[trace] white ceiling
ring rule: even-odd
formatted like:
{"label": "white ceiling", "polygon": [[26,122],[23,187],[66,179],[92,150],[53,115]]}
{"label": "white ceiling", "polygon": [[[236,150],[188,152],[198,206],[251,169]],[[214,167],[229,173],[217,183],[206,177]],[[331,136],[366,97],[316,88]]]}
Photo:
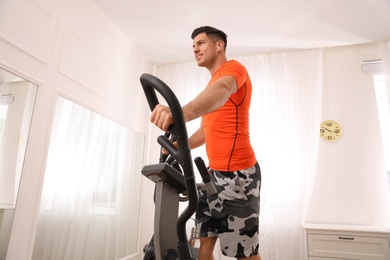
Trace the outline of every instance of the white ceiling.
{"label": "white ceiling", "polygon": [[222,30],[228,35],[228,43],[227,56],[233,57],[285,50],[302,49],[354,44],[390,40],[390,0],[239,0],[200,0],[194,1],[180,0],[94,0],[97,4],[140,50],[145,55],[155,64],[159,64],[188,61],[193,61],[191,33],[198,26],[209,25]]}

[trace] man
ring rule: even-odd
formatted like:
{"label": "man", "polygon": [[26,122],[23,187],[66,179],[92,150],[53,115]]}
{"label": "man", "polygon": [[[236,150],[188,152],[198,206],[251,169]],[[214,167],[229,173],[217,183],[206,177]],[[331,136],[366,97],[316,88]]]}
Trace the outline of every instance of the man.
{"label": "man", "polygon": [[[193,40],[193,52],[198,65],[208,69],[212,77],[207,86],[196,98],[183,107],[184,120],[187,122],[202,116],[202,122],[200,128],[188,139],[191,150],[205,144],[210,167],[210,173],[217,187],[218,195],[212,198],[200,192],[199,205],[196,214],[197,225],[200,230],[201,242],[198,260],[212,260],[214,247],[218,237],[220,240],[221,250],[224,255],[241,259],[260,260],[258,239],[261,175],[260,169],[249,139],[249,111],[252,89],[250,78],[244,66],[234,60],[228,61],[226,57],[227,35],[223,32],[207,25],[194,30],[191,36]],[[168,127],[173,123],[172,115],[169,108],[159,104],[153,111],[150,118],[153,123],[164,131],[168,131]]]}

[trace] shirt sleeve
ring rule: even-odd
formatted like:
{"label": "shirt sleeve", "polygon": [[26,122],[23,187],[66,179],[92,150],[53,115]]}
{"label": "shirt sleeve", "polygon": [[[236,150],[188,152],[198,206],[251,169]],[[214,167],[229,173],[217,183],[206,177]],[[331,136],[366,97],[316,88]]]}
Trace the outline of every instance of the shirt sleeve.
{"label": "shirt sleeve", "polygon": [[220,77],[227,76],[232,76],[236,78],[237,86],[238,89],[242,87],[245,83],[247,79],[248,75],[246,70],[244,66],[238,62],[234,60],[233,60],[227,64],[227,65],[223,67],[220,75],[222,76]]}

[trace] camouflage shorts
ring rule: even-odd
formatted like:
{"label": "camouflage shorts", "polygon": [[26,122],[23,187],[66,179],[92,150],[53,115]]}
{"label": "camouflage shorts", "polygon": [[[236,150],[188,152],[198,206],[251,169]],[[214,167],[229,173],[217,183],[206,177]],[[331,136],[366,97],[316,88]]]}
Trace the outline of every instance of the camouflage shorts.
{"label": "camouflage shorts", "polygon": [[261,179],[261,173],[259,165],[257,163],[253,167],[243,170],[231,172],[224,172],[212,170],[210,172],[218,191],[216,195],[210,196],[204,191],[199,191],[199,204],[196,213],[196,221],[201,237],[218,237],[220,241],[221,250],[224,255],[231,257],[247,257],[258,254],[259,244],[258,238],[259,226],[260,195]]}

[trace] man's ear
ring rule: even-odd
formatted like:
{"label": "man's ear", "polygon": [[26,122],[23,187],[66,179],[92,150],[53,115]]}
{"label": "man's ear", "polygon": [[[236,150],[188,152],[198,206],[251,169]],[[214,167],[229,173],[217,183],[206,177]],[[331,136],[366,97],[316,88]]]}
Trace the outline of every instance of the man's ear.
{"label": "man's ear", "polygon": [[223,44],[221,40],[217,42],[217,47],[216,51],[218,52],[223,46]]}

